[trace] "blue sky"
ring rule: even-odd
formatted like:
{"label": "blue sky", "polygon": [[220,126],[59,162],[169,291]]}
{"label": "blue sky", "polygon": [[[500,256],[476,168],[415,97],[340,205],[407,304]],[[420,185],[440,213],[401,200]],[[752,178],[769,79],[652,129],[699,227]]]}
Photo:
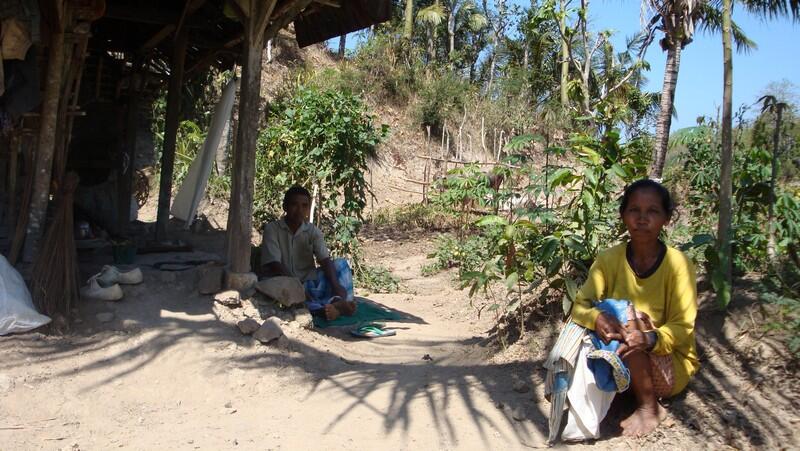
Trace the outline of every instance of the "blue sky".
{"label": "blue sky", "polygon": [[[800,85],[800,25],[787,19],[764,22],[751,16],[744,10],[735,8],[733,18],[752,40],[758,44],[758,48],[748,54],[734,52],[733,63],[733,102],[735,111],[741,104],[751,104],[756,101],[768,84],[786,79]],[[722,100],[722,51],[721,36],[698,31],[694,40],[683,50],[675,101],[678,118],[673,120],[672,130],[694,125],[697,117],[703,115],[715,117]],[[594,29],[617,29],[613,41],[616,48],[623,48],[626,36],[634,35],[640,27],[638,3],[615,0],[601,0],[590,6]],[[655,41],[649,49],[646,57],[652,68],[647,75],[649,82],[645,89],[649,91],[661,91],[666,56]]]}
{"label": "blue sky", "polygon": [[[800,87],[800,24],[784,19],[765,22],[750,15],[741,8],[734,8],[734,20],[759,47],[747,54],[734,52],[733,101],[735,111],[743,104],[753,104],[763,92],[768,83],[787,80]],[[722,100],[722,47],[720,35],[712,35],[698,30],[693,41],[683,50],[675,101],[677,117],[673,119],[672,130],[694,125],[698,116],[716,117]],[[616,30],[612,40],[616,49],[620,50],[624,48],[626,38],[638,32],[640,28],[640,3],[635,1],[609,0],[596,0],[589,4],[593,31],[608,29]],[[645,90],[657,92],[661,91],[666,54],[659,47],[656,38],[645,56],[652,69],[646,74],[648,81]],[[348,49],[354,46],[356,34],[350,34],[348,38]],[[521,0],[512,0],[510,2],[525,6],[531,3]],[[328,41],[331,48],[338,46],[338,38]]]}

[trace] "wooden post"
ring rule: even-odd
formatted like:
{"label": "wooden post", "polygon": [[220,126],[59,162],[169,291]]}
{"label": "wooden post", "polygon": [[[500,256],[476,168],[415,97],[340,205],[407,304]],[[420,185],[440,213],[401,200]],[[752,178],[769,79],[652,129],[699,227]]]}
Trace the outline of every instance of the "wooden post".
{"label": "wooden post", "polygon": [[427,204],[428,200],[427,195],[427,184],[429,183],[430,173],[430,167],[432,163],[431,156],[430,140],[431,138],[431,127],[427,125],[426,129],[427,133],[426,142],[426,148],[428,159],[426,160],[423,172],[423,180],[425,183],[423,187],[422,195],[424,204]]}
{"label": "wooden post", "polygon": [[36,155],[34,171],[31,175],[34,179],[25,244],[23,250],[23,260],[30,263],[38,250],[38,243],[43,233],[50,191],[54,152],[56,146],[59,103],[64,62],[64,33],[62,27],[52,32],[48,58],[48,66],[41,111],[38,145]]}
{"label": "wooden post", "polygon": [[7,186],[7,193],[9,193],[7,222],[8,230],[11,231],[15,228],[16,222],[17,185],[18,163],[18,159],[19,153],[22,147],[22,142],[23,138],[21,133],[13,133],[10,142],[9,149],[10,151],[9,158]]}
{"label": "wooden post", "polygon": [[275,0],[263,2],[249,2],[249,10],[244,21],[245,35],[242,58],[242,76],[236,141],[233,156],[231,197],[227,225],[227,254],[228,268],[227,285],[232,288],[246,288],[247,278],[238,276],[250,272],[252,220],[252,211],[254,194],[256,141],[258,134],[258,120],[260,105],[261,70],[265,40],[265,29],[275,5]]}
{"label": "wooden post", "polygon": [[128,102],[126,114],[125,139],[122,146],[118,170],[117,203],[118,207],[117,216],[117,232],[124,237],[127,233],[127,228],[131,218],[131,207],[133,176],[135,170],[134,166],[136,153],[136,141],[138,125],[139,93],[143,83],[143,76],[140,72],[142,58],[138,54],[134,59],[128,93]]}
{"label": "wooden post", "polygon": [[175,40],[171,62],[171,71],[168,88],[167,102],[163,148],[162,152],[156,230],[156,241],[165,241],[167,237],[167,228],[169,216],[177,134],[180,117],[180,104],[186,51],[188,40],[188,32],[187,27],[182,27]]}

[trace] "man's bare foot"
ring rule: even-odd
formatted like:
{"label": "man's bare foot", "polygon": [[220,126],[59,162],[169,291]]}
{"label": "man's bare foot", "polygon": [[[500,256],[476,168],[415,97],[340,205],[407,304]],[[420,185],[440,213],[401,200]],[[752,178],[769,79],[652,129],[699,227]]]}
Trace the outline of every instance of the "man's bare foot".
{"label": "man's bare foot", "polygon": [[336,307],[335,303],[331,303],[324,306],[325,317],[328,321],[332,321],[336,319],[340,316],[340,310]]}
{"label": "man's bare foot", "polygon": [[660,404],[656,403],[656,407],[654,408],[640,406],[627,418],[620,423],[623,430],[623,435],[628,436],[633,436],[637,437],[646,435],[655,430],[660,423],[666,418],[667,412]]}
{"label": "man's bare foot", "polygon": [[339,301],[332,302],[331,305],[333,304],[340,314],[340,315],[351,316],[355,313],[356,309],[356,303],[353,301],[337,300]]}
{"label": "man's bare foot", "polygon": [[351,316],[355,313],[356,309],[356,303],[353,301],[346,301],[340,299],[324,306],[326,319],[329,321],[333,321],[342,315]]}

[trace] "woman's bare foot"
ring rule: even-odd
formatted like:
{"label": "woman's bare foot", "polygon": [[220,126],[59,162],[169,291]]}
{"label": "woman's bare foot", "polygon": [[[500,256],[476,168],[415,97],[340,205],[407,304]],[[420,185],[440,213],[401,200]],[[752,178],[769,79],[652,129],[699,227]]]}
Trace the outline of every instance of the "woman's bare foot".
{"label": "woman's bare foot", "polygon": [[660,423],[666,418],[667,412],[660,404],[655,403],[655,407],[648,407],[640,406],[627,418],[620,423],[623,430],[623,435],[628,436],[633,436],[637,437],[646,435],[655,430]]}

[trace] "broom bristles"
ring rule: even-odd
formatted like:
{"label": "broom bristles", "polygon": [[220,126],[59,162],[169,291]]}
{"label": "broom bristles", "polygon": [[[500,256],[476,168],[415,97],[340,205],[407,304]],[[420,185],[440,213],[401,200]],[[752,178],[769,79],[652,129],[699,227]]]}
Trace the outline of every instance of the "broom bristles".
{"label": "broom bristles", "polygon": [[45,235],[33,266],[33,275],[31,283],[33,301],[40,311],[51,317],[59,314],[67,316],[73,304],[79,297],[77,256],[73,231],[73,200],[74,192],[78,185],[79,179],[75,173],[71,172],[64,177],[64,182],[58,191],[55,206],[55,214],[52,222]]}

